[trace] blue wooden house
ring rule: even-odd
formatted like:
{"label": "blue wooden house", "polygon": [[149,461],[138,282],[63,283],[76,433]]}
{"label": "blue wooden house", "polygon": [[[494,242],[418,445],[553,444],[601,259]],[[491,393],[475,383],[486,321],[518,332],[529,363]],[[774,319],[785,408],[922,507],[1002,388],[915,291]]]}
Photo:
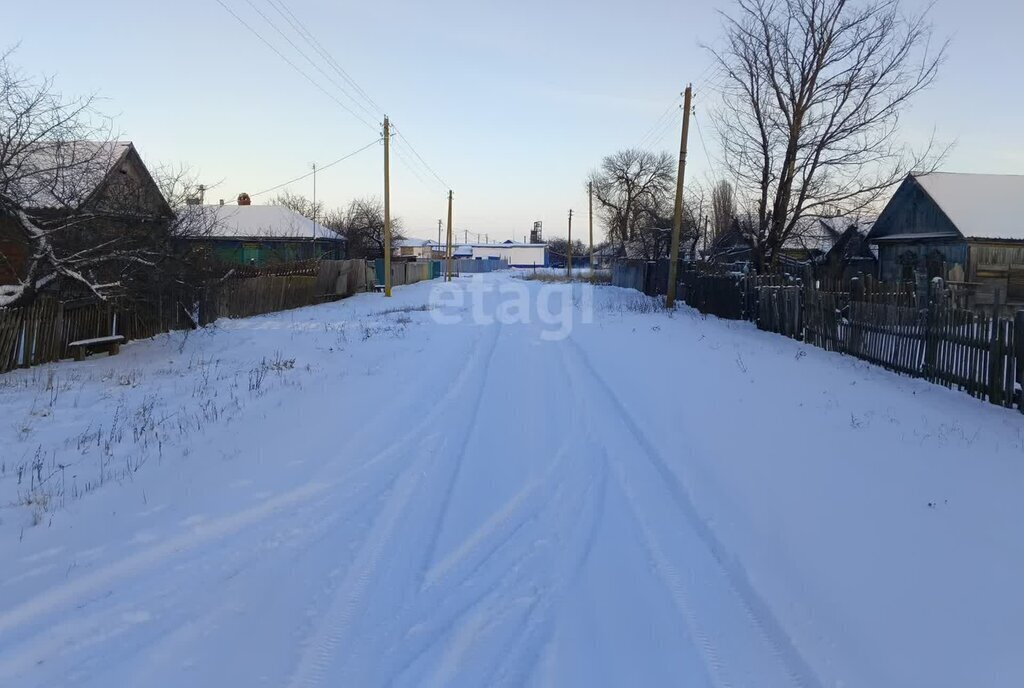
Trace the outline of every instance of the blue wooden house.
{"label": "blue wooden house", "polygon": [[240,205],[188,206],[183,212],[200,213],[202,221],[197,223],[203,230],[184,238],[193,253],[205,254],[220,264],[259,266],[316,259],[342,260],[346,258],[346,239],[336,232],[285,207],[273,205]]}
{"label": "blue wooden house", "polygon": [[919,276],[939,277],[955,285],[962,285],[979,294],[980,303],[995,297],[1005,304],[1024,304],[1024,175],[1004,175],[949,173],[911,173],[901,184],[868,233],[867,240],[878,247],[879,277],[886,281],[915,279]]}

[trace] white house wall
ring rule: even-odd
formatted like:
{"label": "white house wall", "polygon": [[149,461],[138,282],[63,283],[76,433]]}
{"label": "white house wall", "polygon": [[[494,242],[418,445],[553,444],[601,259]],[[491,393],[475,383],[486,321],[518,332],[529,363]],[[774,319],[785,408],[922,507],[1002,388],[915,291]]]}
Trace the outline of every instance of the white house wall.
{"label": "white house wall", "polygon": [[497,258],[507,260],[511,267],[542,267],[546,265],[546,245],[473,245],[472,250],[472,258],[477,259]]}

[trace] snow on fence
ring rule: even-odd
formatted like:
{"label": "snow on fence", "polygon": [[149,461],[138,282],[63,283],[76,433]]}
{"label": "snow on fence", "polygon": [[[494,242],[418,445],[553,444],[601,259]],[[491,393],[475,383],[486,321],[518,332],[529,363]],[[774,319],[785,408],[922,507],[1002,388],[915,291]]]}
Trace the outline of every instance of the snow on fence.
{"label": "snow on fence", "polygon": [[[30,306],[0,309],[0,373],[68,358],[67,344],[73,341],[121,334],[127,341],[152,337],[160,333],[196,327],[193,299],[171,293],[160,295],[149,303],[119,304],[107,302],[61,303],[51,298],[41,298]],[[198,303],[198,323],[204,325],[222,317],[243,317],[305,306],[366,291],[373,278],[364,260],[345,260],[259,269],[247,268],[232,273],[232,278],[207,284]]]}
{"label": "snow on fence", "polygon": [[[755,323],[759,329],[775,332],[818,347],[850,355],[897,372],[940,384],[1005,407],[1018,406],[1024,413],[1024,401],[1018,391],[1024,375],[1024,311],[1019,311],[1014,320],[951,307],[943,289],[934,289],[929,299],[920,299],[910,286],[855,281],[843,292],[836,284],[804,286],[791,278],[770,276],[718,275],[682,269],[676,291],[684,302],[704,313],[728,319],[744,319]],[[666,283],[657,276],[660,266],[654,262],[623,261],[613,269],[613,285],[636,288],[639,283],[649,295],[663,294]]]}

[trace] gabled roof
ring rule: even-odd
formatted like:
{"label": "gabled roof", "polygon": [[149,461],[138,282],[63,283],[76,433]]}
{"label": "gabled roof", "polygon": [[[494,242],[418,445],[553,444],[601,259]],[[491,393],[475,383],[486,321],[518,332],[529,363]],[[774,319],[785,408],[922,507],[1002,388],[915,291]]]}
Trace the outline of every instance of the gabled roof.
{"label": "gabled roof", "polygon": [[187,213],[202,213],[212,215],[205,224],[212,225],[212,230],[203,236],[217,238],[234,238],[245,239],[249,238],[300,239],[328,239],[345,241],[339,234],[283,206],[271,205],[207,205],[203,206],[187,206],[180,212]]}
{"label": "gabled roof", "polygon": [[126,157],[133,146],[132,142],[114,141],[73,141],[56,143],[42,143],[35,146],[17,162],[21,166],[12,185],[14,194],[26,208],[34,210],[63,209],[80,206],[88,201],[99,189],[110,173]]}
{"label": "gabled roof", "polygon": [[979,238],[1024,240],[1024,175],[1007,175],[933,172],[925,174],[914,173],[910,175],[939,207],[965,238]]}
{"label": "gabled roof", "polygon": [[[862,260],[869,260],[878,258],[867,240],[867,230],[855,224],[851,224],[837,239],[826,255],[826,259],[835,257],[843,261]],[[868,228],[872,223],[867,223]]]}

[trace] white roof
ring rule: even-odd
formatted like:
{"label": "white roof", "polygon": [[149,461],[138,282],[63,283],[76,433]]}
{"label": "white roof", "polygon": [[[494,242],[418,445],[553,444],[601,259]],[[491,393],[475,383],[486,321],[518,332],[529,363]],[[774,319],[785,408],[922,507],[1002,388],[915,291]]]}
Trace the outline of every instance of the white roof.
{"label": "white roof", "polygon": [[476,248],[492,248],[496,249],[507,248],[516,248],[531,247],[535,248],[540,247],[545,247],[548,245],[544,243],[536,243],[508,242],[506,243],[481,243],[465,244],[466,246],[470,246]]}
{"label": "white roof", "polygon": [[971,174],[967,173],[937,173],[913,174],[915,179],[965,237],[1015,239],[1024,241],[1024,175]]}
{"label": "white roof", "polygon": [[327,238],[342,239],[337,233],[283,206],[271,205],[208,205],[204,206],[187,206],[183,212],[195,212],[212,213],[215,217],[215,223],[208,236],[224,238]]}
{"label": "white roof", "polygon": [[13,175],[11,193],[28,208],[41,209],[76,207],[88,198],[101,184],[115,164],[120,161],[132,145],[130,141],[71,141],[55,143],[43,143],[33,146],[21,157],[13,161],[20,167]]}

